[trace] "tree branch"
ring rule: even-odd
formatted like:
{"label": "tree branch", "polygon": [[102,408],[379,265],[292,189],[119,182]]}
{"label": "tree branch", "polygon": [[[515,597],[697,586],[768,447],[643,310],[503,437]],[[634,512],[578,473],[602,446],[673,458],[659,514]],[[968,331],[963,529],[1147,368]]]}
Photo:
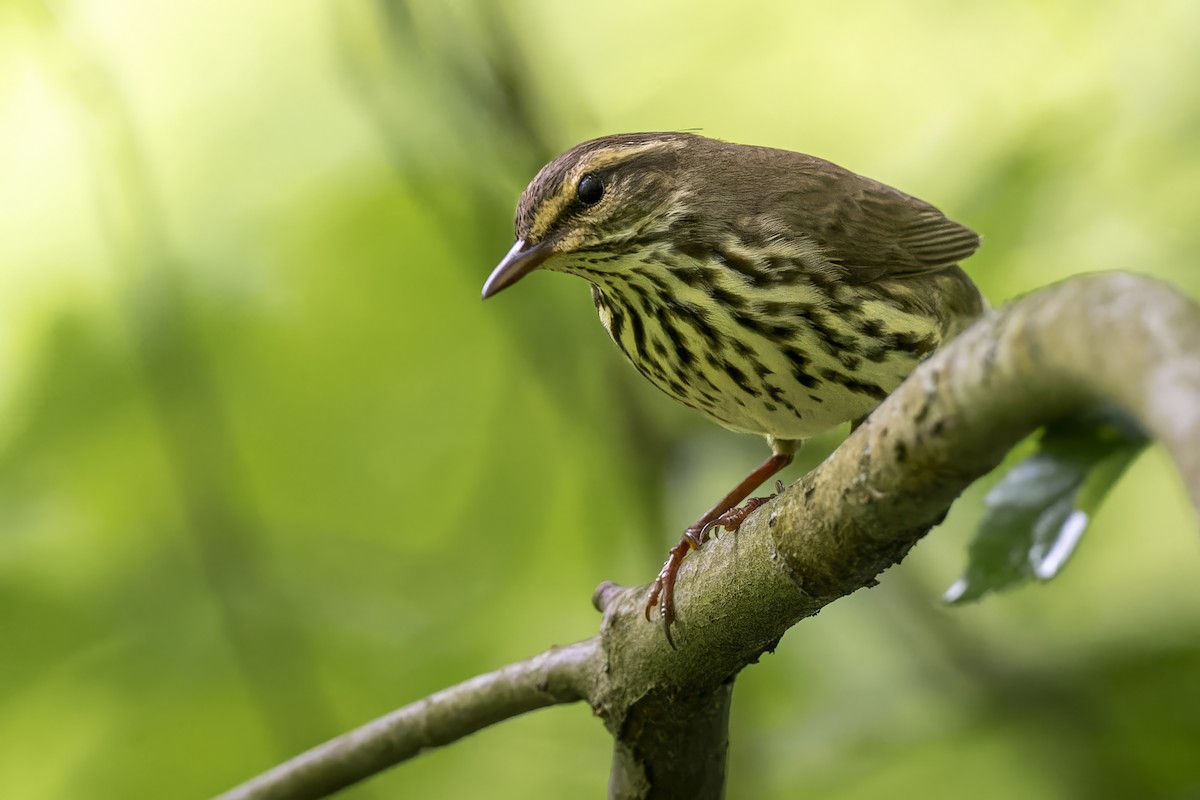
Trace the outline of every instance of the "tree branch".
{"label": "tree branch", "polygon": [[587,668],[596,662],[594,639],[563,647],[556,647],[531,658],[473,678],[385,715],[359,728],[312,749],[220,796],[219,800],[268,800],[324,797],[367,777],[433,748],[449,744],[490,725],[545,706],[577,701],[585,697]]}
{"label": "tree branch", "polygon": [[[668,647],[660,629],[641,618],[646,589],[601,585],[593,600],[604,615],[600,636],[473,680],[397,712],[280,767],[247,786],[287,784],[299,790],[252,793],[243,787],[227,798],[310,797],[368,775],[417,752],[420,747],[447,743],[484,725],[550,703],[586,697],[615,738],[611,792],[614,797],[719,797],[723,794],[729,699],[737,672],[774,646],[789,627],[840,597],[869,585],[946,515],[952,501],[975,480],[992,469],[1013,445],[1042,425],[1096,405],[1115,403],[1164,443],[1181,471],[1194,507],[1200,503],[1200,308],[1166,284],[1125,273],[1079,277],[1024,298],[977,324],[919,367],[834,454],[749,520],[736,535],[726,535],[686,561],[678,585],[677,651]],[[322,776],[324,759],[343,760],[338,780],[309,785],[301,770]],[[558,690],[547,694],[534,675],[556,675]],[[546,673],[539,659],[553,661],[557,655],[568,663]],[[445,695],[474,697],[465,704],[448,704]]]}

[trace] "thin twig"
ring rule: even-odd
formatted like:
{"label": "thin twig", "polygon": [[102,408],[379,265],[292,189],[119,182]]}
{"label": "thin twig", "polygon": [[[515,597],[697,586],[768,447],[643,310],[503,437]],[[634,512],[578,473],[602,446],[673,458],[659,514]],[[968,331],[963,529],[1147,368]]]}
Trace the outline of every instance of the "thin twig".
{"label": "thin twig", "polygon": [[323,797],[430,749],[449,744],[494,723],[546,706],[577,701],[585,697],[588,677],[598,661],[597,642],[595,638],[562,647],[555,647],[536,656],[468,680],[392,712],[342,736],[318,746],[221,795],[219,800],[294,800]]}

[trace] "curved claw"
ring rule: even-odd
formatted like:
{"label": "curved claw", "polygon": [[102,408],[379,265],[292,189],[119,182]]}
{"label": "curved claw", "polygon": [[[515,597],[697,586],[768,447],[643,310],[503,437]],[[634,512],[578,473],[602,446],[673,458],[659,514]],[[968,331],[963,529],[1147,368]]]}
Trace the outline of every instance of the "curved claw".
{"label": "curved claw", "polygon": [[655,582],[652,585],[644,610],[644,616],[648,622],[651,618],[651,610],[656,607],[661,590],[661,580],[656,578]]}
{"label": "curved claw", "polygon": [[663,591],[660,607],[660,617],[665,637],[669,646],[673,649],[677,649],[671,633],[671,625],[674,620],[674,609],[673,596],[674,582],[672,581]]}
{"label": "curved claw", "polygon": [[725,525],[724,518],[731,512],[726,512],[725,514],[707,523],[700,531],[700,537],[706,541],[708,537],[711,530],[719,526],[724,527]]}

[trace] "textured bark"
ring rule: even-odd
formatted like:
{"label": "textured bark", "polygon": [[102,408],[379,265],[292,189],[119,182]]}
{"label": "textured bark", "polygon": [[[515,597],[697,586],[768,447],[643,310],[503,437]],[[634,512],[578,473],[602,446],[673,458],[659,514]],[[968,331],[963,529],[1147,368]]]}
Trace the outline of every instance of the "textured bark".
{"label": "textured bark", "polygon": [[[322,774],[323,762],[341,759],[354,767],[340,771],[338,786],[368,776],[419,751],[389,744],[435,726],[441,732],[422,746],[443,744],[493,722],[540,706],[586,698],[615,740],[610,794],[622,798],[674,797],[715,798],[723,796],[730,696],[737,673],[775,645],[788,628],[840,597],[869,585],[944,517],[956,496],[998,463],[1012,446],[1043,424],[1099,404],[1119,405],[1165,444],[1180,471],[1194,507],[1200,503],[1200,308],[1165,284],[1132,275],[1110,274],[1077,278],[1021,299],[970,329],[923,365],[826,461],[749,519],[737,534],[723,536],[686,560],[678,586],[677,651],[668,647],[660,629],[641,615],[647,587],[600,586],[593,600],[604,616],[599,636],[483,676],[397,712],[289,762],[227,795],[231,798],[315,797],[296,776]],[[496,701],[511,695],[513,685],[558,687],[552,691],[516,692],[517,702]],[[433,702],[453,692],[472,699],[456,704]]]}

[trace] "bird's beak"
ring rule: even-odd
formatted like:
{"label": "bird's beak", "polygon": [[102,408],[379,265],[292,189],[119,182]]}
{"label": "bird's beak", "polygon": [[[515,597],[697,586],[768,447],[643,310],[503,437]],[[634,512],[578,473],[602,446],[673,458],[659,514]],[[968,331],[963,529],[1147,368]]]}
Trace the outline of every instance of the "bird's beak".
{"label": "bird's beak", "polygon": [[524,240],[518,239],[509,251],[492,272],[482,289],[482,298],[486,299],[513,284],[532,271],[553,255],[554,251],[548,242],[543,241],[531,246],[526,244]]}

